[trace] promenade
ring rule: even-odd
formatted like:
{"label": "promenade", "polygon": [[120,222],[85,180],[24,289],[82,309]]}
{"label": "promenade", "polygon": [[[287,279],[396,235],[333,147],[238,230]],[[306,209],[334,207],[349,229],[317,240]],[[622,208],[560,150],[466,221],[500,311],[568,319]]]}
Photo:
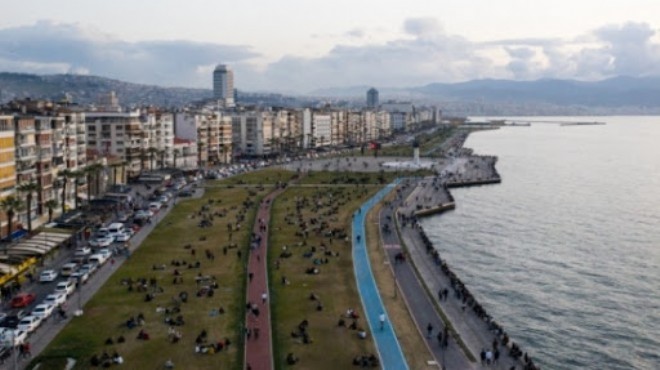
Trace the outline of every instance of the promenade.
{"label": "promenade", "polygon": [[252,237],[247,271],[248,277],[245,328],[245,369],[252,370],[269,370],[274,369],[272,336],[270,310],[270,295],[268,289],[268,268],[267,264],[268,228],[270,221],[270,212],[273,199],[281,193],[284,189],[277,189],[264,197],[257,212]]}

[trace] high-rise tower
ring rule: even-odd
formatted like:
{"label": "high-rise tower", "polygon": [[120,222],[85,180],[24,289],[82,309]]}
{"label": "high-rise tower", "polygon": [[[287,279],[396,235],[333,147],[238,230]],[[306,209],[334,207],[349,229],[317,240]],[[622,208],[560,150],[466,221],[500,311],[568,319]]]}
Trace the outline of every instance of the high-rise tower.
{"label": "high-rise tower", "polygon": [[379,95],[378,90],[374,89],[376,88],[372,88],[367,91],[367,107],[370,108],[377,108],[379,104]]}
{"label": "high-rise tower", "polygon": [[233,71],[226,66],[221,64],[216,67],[213,73],[213,82],[214,98],[218,100],[222,100],[227,107],[230,107],[234,105],[234,78]]}

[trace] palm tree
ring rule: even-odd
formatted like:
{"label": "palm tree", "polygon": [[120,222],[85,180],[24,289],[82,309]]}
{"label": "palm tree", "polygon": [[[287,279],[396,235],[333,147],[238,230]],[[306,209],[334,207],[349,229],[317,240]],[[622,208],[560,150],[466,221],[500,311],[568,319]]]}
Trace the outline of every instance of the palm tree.
{"label": "palm tree", "polygon": [[[75,192],[74,201],[74,208],[77,209],[79,205],[78,203],[79,195],[78,197],[79,191],[79,186],[81,185],[80,180],[86,176],[86,173],[82,170],[77,170],[72,172],[72,176],[74,180],[74,188]],[[89,184],[86,185],[89,187]]]}
{"label": "palm tree", "polygon": [[148,150],[150,162],[150,170],[154,170],[154,165],[155,157],[159,150],[154,147],[149,147]]}
{"label": "palm tree", "polygon": [[48,210],[48,223],[50,223],[52,222],[53,214],[54,209],[58,206],[58,203],[56,199],[51,199],[44,203]]}
{"label": "palm tree", "polygon": [[73,177],[74,172],[68,169],[64,169],[58,172],[58,178],[59,176],[62,180],[62,200],[61,204],[62,208],[62,213],[64,214],[66,210],[65,208],[66,204],[67,186],[68,181]]}
{"label": "palm tree", "polygon": [[8,222],[8,232],[7,236],[11,236],[12,232],[13,220],[14,215],[18,212],[23,209],[23,203],[20,199],[15,197],[12,195],[5,198],[0,201],[0,208],[5,212]]}
{"label": "palm tree", "polygon": [[26,193],[27,216],[28,232],[32,232],[32,222],[31,217],[33,194],[41,189],[40,188],[39,184],[33,181],[20,184],[17,188],[18,192]]}
{"label": "palm tree", "polygon": [[200,142],[199,141],[197,145],[198,147],[198,167],[202,168],[202,151],[204,147],[204,143]]}
{"label": "palm tree", "polygon": [[167,156],[168,152],[167,149],[162,149],[164,150],[159,151],[160,157],[160,169],[166,168],[165,167],[165,160]]}
{"label": "palm tree", "polygon": [[147,159],[147,156],[146,151],[143,147],[141,150],[140,148],[140,172],[142,172],[144,171],[145,163]]}
{"label": "palm tree", "polygon": [[177,160],[180,155],[181,155],[181,151],[178,149],[174,149],[173,152],[173,167],[176,168],[177,168]]}

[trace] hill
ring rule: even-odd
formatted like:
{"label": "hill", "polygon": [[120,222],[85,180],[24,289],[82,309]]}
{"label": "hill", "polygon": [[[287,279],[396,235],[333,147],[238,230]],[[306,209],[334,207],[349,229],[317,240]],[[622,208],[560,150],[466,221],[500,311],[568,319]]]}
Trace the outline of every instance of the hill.
{"label": "hill", "polygon": [[112,79],[95,76],[61,74],[55,75],[38,75],[14,73],[0,73],[0,103],[9,101],[15,98],[23,98],[28,97],[36,99],[42,98],[56,100],[60,99],[65,93],[70,94],[74,102],[81,104],[95,103],[99,95],[111,91],[115,91],[120,99],[120,104],[134,105],[180,106],[190,102],[206,99],[212,96],[212,90],[184,88],[173,88],[130,83]]}

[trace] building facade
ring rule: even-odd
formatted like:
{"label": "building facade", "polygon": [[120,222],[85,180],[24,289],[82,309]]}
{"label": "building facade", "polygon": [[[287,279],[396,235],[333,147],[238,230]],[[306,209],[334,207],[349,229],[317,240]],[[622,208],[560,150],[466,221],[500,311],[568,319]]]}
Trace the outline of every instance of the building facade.
{"label": "building facade", "polygon": [[234,107],[234,75],[232,70],[227,65],[217,65],[213,73],[213,90],[215,99],[223,103],[225,107]]}

